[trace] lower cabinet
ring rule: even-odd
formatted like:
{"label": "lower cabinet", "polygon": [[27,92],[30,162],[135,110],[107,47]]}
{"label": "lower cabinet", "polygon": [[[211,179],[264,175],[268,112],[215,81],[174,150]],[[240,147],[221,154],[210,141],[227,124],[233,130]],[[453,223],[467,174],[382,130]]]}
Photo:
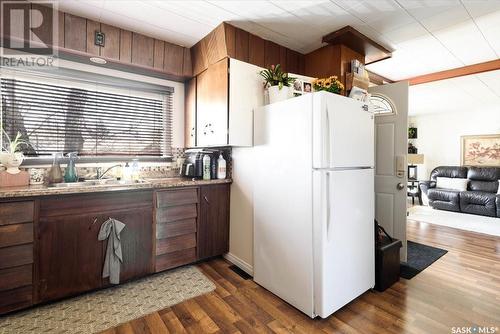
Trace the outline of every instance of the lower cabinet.
{"label": "lower cabinet", "polygon": [[229,210],[230,188],[229,184],[218,184],[200,187],[200,213],[198,221],[197,247],[198,255],[198,260],[223,254],[229,252]]}
{"label": "lower cabinet", "polygon": [[39,295],[40,301],[46,301],[56,299],[101,287],[101,275],[103,267],[103,242],[96,240],[102,222],[96,214],[84,214],[82,215],[67,215],[52,217],[41,217],[39,221]]}
{"label": "lower cabinet", "polygon": [[41,214],[39,220],[39,253],[38,257],[39,301],[48,301],[103,287],[109,284],[109,280],[101,278],[106,251],[107,240],[99,241],[98,234],[102,224],[109,218],[114,218],[124,223],[125,227],[120,235],[123,259],[120,272],[120,283],[131,279],[141,277],[153,272],[152,249],[152,192],[145,193],[111,194],[100,194],[73,196],[68,198],[63,197],[41,201]]}
{"label": "lower cabinet", "polygon": [[200,186],[151,191],[143,190],[124,192],[79,194],[44,197],[31,201],[8,202],[0,203],[0,314],[28,307],[34,304],[55,300],[108,286],[109,278],[103,279],[102,274],[108,240],[98,241],[98,235],[102,224],[110,217],[125,223],[125,227],[120,234],[123,259],[120,270],[120,283],[150,274],[226,253],[229,247],[229,184],[211,184]]}

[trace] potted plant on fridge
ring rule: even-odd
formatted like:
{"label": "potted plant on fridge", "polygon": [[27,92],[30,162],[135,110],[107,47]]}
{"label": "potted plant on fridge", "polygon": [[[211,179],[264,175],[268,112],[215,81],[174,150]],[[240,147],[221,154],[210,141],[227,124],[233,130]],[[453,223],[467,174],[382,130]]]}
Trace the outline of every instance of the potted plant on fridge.
{"label": "potted plant on fridge", "polygon": [[22,133],[18,132],[14,140],[11,140],[7,133],[3,130],[5,136],[6,142],[4,142],[4,147],[2,147],[2,151],[0,154],[0,163],[6,168],[6,172],[10,174],[17,174],[20,172],[19,167],[22,163],[24,159],[24,155],[21,151],[20,153],[21,145],[28,143],[22,139]]}
{"label": "potted plant on fridge", "polygon": [[344,85],[339,81],[337,76],[331,76],[327,78],[321,78],[313,80],[312,84],[313,84],[314,91],[326,91],[337,94],[340,94],[343,89],[344,89]]}
{"label": "potted plant on fridge", "polygon": [[276,64],[278,65],[273,65],[268,69],[263,70],[258,73],[264,78],[264,87],[268,89],[269,97],[269,102],[272,103],[285,100],[291,96],[291,91],[289,88],[297,78],[290,77],[288,73],[282,71],[280,64]]}

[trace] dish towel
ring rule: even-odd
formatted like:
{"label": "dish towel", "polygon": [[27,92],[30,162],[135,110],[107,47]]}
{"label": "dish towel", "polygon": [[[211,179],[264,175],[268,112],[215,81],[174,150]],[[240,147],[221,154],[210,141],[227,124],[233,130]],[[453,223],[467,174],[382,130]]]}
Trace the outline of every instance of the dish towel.
{"label": "dish towel", "polygon": [[103,278],[110,277],[110,284],[119,284],[120,272],[120,266],[123,261],[122,256],[122,251],[120,235],[121,231],[125,228],[125,224],[113,218],[108,218],[101,226],[98,236],[98,240],[101,241],[108,239],[104,265],[102,275]]}

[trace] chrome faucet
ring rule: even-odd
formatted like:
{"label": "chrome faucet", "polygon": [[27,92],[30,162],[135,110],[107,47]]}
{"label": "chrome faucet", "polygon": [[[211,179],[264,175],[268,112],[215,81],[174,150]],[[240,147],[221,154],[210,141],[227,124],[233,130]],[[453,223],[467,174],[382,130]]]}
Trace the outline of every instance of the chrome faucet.
{"label": "chrome faucet", "polygon": [[112,166],[108,168],[103,172],[100,171],[102,171],[102,167],[97,167],[96,170],[96,177],[98,180],[102,179],[104,175],[110,171],[112,169],[117,167],[121,167],[121,164],[117,164],[117,165]]}

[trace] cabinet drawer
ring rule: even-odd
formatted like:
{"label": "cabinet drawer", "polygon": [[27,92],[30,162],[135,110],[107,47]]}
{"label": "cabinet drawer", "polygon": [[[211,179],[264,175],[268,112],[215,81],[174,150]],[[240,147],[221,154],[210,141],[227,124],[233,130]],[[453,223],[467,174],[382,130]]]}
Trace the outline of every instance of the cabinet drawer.
{"label": "cabinet drawer", "polygon": [[198,193],[196,188],[188,188],[186,189],[174,190],[158,191],[156,197],[157,195],[156,208],[162,208],[172,206],[182,205],[196,203],[198,202]]}
{"label": "cabinet drawer", "polygon": [[191,263],[196,261],[196,248],[192,248],[180,251],[179,251],[157,256],[156,259],[156,272],[172,268]]}
{"label": "cabinet drawer", "polygon": [[26,223],[24,224],[16,224],[10,225],[0,226],[0,247],[4,247],[29,243],[33,242],[33,223]]}
{"label": "cabinet drawer", "polygon": [[3,269],[0,269],[0,291],[8,290],[17,288],[27,286],[32,284],[32,264],[15,267]]}
{"label": "cabinet drawer", "polygon": [[0,292],[0,314],[20,309],[25,308],[32,305],[32,286],[23,287],[11,290],[5,291]]}
{"label": "cabinet drawer", "polygon": [[34,201],[26,201],[23,202],[0,203],[0,225],[18,224],[19,223],[33,222],[34,210]]}
{"label": "cabinet drawer", "polygon": [[156,255],[160,255],[173,252],[187,249],[196,247],[196,233],[190,233],[188,234],[181,235],[174,237],[157,240],[156,245]]}
{"label": "cabinet drawer", "polygon": [[32,244],[24,244],[26,245],[13,246],[2,248],[0,248],[0,269],[8,268],[33,263],[33,248]]}
{"label": "cabinet drawer", "polygon": [[167,223],[163,223],[157,224],[156,233],[156,239],[164,239],[186,234],[195,233],[196,231],[196,219],[186,219],[188,220],[183,220]]}
{"label": "cabinet drawer", "polygon": [[193,218],[197,218],[197,204],[190,204],[188,205],[177,206],[159,209],[157,211],[157,215],[156,219],[157,223],[166,223],[181,220]]}

